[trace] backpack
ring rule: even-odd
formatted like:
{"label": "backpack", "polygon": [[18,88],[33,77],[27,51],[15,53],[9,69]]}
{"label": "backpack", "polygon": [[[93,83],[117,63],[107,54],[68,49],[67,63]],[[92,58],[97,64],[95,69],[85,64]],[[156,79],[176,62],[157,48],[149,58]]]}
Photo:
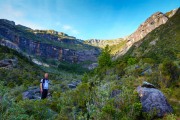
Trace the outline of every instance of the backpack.
{"label": "backpack", "polygon": [[42,87],[43,90],[44,88],[44,86],[43,86],[45,82],[45,78],[43,78]]}

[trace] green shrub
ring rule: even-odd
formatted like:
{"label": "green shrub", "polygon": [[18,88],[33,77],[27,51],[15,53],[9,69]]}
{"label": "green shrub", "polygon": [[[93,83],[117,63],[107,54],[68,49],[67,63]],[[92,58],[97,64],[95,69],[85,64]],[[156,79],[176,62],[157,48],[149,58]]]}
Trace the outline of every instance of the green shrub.
{"label": "green shrub", "polygon": [[129,65],[133,65],[137,63],[137,59],[135,58],[129,58],[127,61],[128,66]]}
{"label": "green shrub", "polygon": [[110,50],[108,45],[102,50],[101,54],[98,59],[98,67],[101,68],[106,67],[110,67],[112,63],[110,54],[111,50]]}

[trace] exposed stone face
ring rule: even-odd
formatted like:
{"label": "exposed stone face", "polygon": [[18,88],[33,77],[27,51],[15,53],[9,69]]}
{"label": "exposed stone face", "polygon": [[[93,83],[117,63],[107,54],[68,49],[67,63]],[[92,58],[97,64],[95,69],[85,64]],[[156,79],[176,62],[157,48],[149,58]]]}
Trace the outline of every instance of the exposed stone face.
{"label": "exposed stone face", "polygon": [[129,40],[133,42],[136,42],[143,38],[150,32],[161,25],[166,23],[168,19],[168,17],[164,14],[160,12],[158,12],[154,14],[150,17],[143,23],[142,23],[136,31],[127,38]]}
{"label": "exposed stone face", "polygon": [[70,63],[78,62],[76,63],[87,61],[97,61],[97,58],[100,53],[99,49],[93,47],[90,49],[82,49],[78,50],[70,49],[66,49],[66,47],[58,47],[52,44],[40,42],[33,40],[34,37],[36,37],[44,39],[51,41],[54,41],[65,44],[69,46],[78,44],[80,45],[84,45],[80,40],[64,38],[60,38],[56,36],[54,36],[50,34],[32,34],[33,37],[31,38],[26,37],[26,35],[21,35],[24,33],[19,33],[18,29],[16,29],[15,23],[11,22],[13,21],[4,20],[0,19],[0,44],[16,50],[19,51],[21,51],[26,53],[29,55],[31,55],[43,57],[48,59],[49,58],[58,60],[63,61],[72,62]]}
{"label": "exposed stone face", "polygon": [[119,44],[119,43],[124,39],[120,38],[119,39],[107,40],[93,39],[88,40],[84,41],[88,44],[102,48],[103,48],[107,45],[109,45],[110,46]]}

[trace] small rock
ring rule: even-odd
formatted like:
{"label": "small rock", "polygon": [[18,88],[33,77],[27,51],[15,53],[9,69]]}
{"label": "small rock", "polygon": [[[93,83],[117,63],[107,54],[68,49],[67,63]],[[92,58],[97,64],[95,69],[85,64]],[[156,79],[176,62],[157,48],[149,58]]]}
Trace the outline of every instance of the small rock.
{"label": "small rock", "polygon": [[81,80],[76,80],[78,81],[72,81],[72,82],[68,84],[68,87],[72,89],[76,88],[81,82]]}
{"label": "small rock", "polygon": [[91,70],[95,69],[98,65],[98,63],[93,63],[89,65],[88,68],[90,70]]}
{"label": "small rock", "polygon": [[72,89],[76,88],[76,85],[72,84],[68,84],[68,87]]}
{"label": "small rock", "polygon": [[114,90],[111,92],[110,98],[111,98],[115,97],[121,93],[121,90],[116,90],[118,89]]}
{"label": "small rock", "polygon": [[152,74],[152,70],[151,67],[149,67],[145,69],[141,74],[141,75],[150,74],[148,75]]}
{"label": "small rock", "polygon": [[136,69],[140,68],[140,66],[138,65],[136,65],[135,68]]}

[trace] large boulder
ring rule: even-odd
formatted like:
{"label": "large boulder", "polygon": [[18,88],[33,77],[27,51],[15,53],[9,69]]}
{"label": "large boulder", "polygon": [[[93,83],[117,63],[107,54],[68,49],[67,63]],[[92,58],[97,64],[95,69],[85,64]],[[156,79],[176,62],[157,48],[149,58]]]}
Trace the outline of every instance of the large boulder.
{"label": "large boulder", "polygon": [[[137,87],[137,91],[139,95],[141,103],[142,103],[142,111],[145,112],[149,113],[153,113],[153,115],[158,117],[162,117],[166,114],[168,113],[172,113],[173,111],[172,107],[171,107],[166,98],[161,91],[155,88],[154,85],[151,84],[147,82],[144,82],[143,84],[143,88],[142,86]],[[145,85],[146,84],[148,85]]]}

